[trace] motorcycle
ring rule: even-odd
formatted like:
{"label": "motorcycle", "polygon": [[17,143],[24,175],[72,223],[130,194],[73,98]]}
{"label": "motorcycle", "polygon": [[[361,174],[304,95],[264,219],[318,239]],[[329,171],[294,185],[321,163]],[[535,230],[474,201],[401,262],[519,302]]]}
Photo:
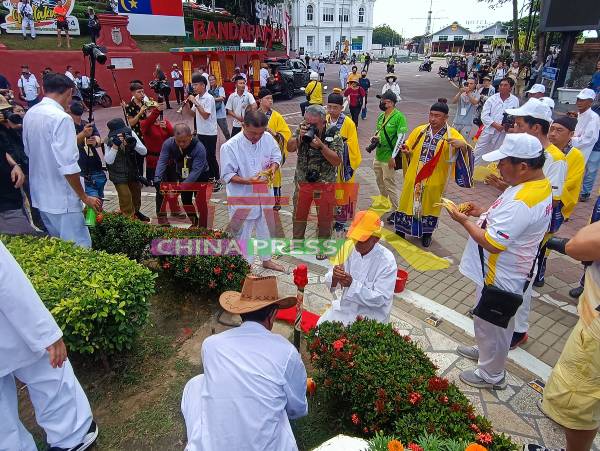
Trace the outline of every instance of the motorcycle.
{"label": "motorcycle", "polygon": [[388,62],[387,67],[387,71],[388,75],[390,73],[394,73],[395,69],[395,65],[393,64],[389,64]]}
{"label": "motorcycle", "polygon": [[[99,105],[105,108],[110,108],[112,105],[112,100],[110,96],[96,83],[94,89],[93,101],[93,105]],[[90,102],[90,88],[79,88],[82,96],[82,99],[89,109],[91,107]]]}
{"label": "motorcycle", "polygon": [[418,70],[420,71],[424,71],[431,72],[432,67],[433,63],[430,61],[424,61],[424,62],[420,64]]}
{"label": "motorcycle", "polygon": [[448,68],[446,67],[440,67],[438,71],[438,75],[442,78],[446,78],[448,75]]}

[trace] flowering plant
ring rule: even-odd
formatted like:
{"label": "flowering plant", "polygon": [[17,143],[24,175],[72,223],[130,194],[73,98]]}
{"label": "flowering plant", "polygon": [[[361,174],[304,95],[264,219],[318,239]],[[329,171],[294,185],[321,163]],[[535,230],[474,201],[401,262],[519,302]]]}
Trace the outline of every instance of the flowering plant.
{"label": "flowering plant", "polygon": [[293,271],[294,278],[293,279],[295,285],[299,288],[304,288],[308,283],[308,273],[307,275],[308,270],[306,264],[299,264]]}

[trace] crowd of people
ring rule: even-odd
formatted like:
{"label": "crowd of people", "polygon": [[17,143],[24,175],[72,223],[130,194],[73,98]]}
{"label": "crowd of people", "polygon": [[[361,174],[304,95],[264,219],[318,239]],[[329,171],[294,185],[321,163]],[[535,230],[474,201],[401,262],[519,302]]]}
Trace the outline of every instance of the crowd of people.
{"label": "crowd of people", "polygon": [[[429,107],[427,121],[410,129],[400,108],[400,88],[395,74],[387,74],[384,88],[376,95],[379,112],[366,153],[373,153],[373,169],[380,196],[368,211],[357,211],[356,175],[363,157],[358,139],[359,120],[366,108],[369,89],[368,64],[361,70],[340,64],[340,85],[325,97],[321,79],[313,76],[305,91],[308,100],[301,104],[303,120],[294,132],[273,105],[273,94],[262,82],[256,98],[247,88],[248,76],[238,68],[232,79],[236,89],[227,96],[217,77],[201,68],[194,69],[186,97],[181,72],[174,64],[170,75],[181,112],[193,118],[193,126],[164,119],[169,93],[158,87],[156,100],[149,99],[140,80],[130,82],[131,101],[122,104],[124,116],[110,119],[104,140],[95,125],[82,119],[86,106],[75,90],[82,87],[83,77],[69,66],[64,74],[46,70],[39,83],[24,65],[17,86],[28,111],[0,95],[0,233],[50,235],[90,248],[91,240],[82,209],[101,211],[107,177],[115,185],[121,214],[143,221],[151,221],[141,210],[142,185],[155,187],[157,223],[167,226],[171,218],[187,217],[193,227],[209,227],[208,206],[212,193],[226,188],[230,232],[239,240],[280,238],[273,226],[282,202],[282,170],[291,152],[297,155],[293,181],[292,241],[283,253],[305,246],[311,206],[317,206],[316,260],[332,257],[324,242],[336,236],[346,237],[354,243],[346,258],[333,265],[324,280],[330,290],[342,292],[319,321],[353,322],[358,315],[389,323],[397,266],[393,254],[379,243],[386,221],[400,238],[418,237],[424,247],[430,247],[443,208],[469,235],[458,270],[476,285],[473,312],[476,346],[460,346],[456,352],[478,363],[460,374],[461,381],[476,388],[505,389],[507,352],[526,342],[533,286],[543,286],[547,255],[553,249],[587,262],[600,260],[597,224],[592,224],[567,242],[555,236],[578,202],[589,200],[600,160],[600,124],[594,90],[586,88],[577,95],[576,114],[556,114],[543,86],[535,83],[520,97],[514,94],[519,78],[517,65],[502,71],[500,76],[467,77],[450,102],[441,97]],[[275,277],[247,277],[240,292],[224,292],[219,301],[228,313],[241,315],[241,326],[205,340],[202,350],[204,374],[191,379],[184,389],[182,407],[188,434],[188,449],[296,449],[288,420],[307,415],[306,371],[297,351],[284,339],[270,333],[277,309],[292,306],[296,299],[279,295]],[[87,449],[99,433],[86,398],[68,362],[60,331],[10,254],[0,245],[0,291],[7,293],[0,302],[0,321],[8,339],[0,375],[0,410],[9,412],[9,422],[0,424],[0,449],[31,448],[31,438],[18,419],[14,376],[47,395],[51,402],[32,396],[39,424],[47,431],[51,449]],[[544,396],[543,411],[566,428],[568,449],[589,449],[600,422],[600,405],[594,397],[594,383],[600,371],[597,356],[580,350],[597,348],[598,264],[587,264],[579,299],[581,317],[553,373]],[[488,206],[469,202],[451,206],[443,196],[450,178],[461,188],[474,188],[474,168],[485,172],[485,182],[499,191],[498,198]],[[262,267],[276,271],[285,270],[269,252],[261,256]],[[28,293],[27,304],[16,313],[10,305]],[[168,77],[158,65],[153,80],[165,81]],[[466,56],[467,74],[478,64]],[[217,153],[219,129],[226,140]],[[252,266],[256,257],[250,252],[244,255]],[[458,105],[453,120],[448,103]],[[9,97],[10,85],[2,84],[0,88]],[[50,415],[57,408],[66,415]],[[273,197],[263,195],[267,186]],[[381,211],[391,212],[382,220]]]}

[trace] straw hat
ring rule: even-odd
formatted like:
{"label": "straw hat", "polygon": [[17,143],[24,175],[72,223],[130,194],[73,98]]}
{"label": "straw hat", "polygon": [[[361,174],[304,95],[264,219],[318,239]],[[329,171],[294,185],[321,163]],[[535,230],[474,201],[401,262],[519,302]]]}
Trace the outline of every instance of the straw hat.
{"label": "straw hat", "polygon": [[0,110],[8,109],[12,108],[12,106],[3,95],[0,95]]}
{"label": "straw hat", "polygon": [[275,276],[271,276],[261,277],[252,275],[248,275],[244,281],[241,293],[234,291],[225,291],[220,295],[219,302],[225,311],[235,314],[247,313],[259,310],[272,304],[276,304],[278,308],[285,309],[294,306],[296,302],[296,296],[280,297],[278,293],[277,280]]}

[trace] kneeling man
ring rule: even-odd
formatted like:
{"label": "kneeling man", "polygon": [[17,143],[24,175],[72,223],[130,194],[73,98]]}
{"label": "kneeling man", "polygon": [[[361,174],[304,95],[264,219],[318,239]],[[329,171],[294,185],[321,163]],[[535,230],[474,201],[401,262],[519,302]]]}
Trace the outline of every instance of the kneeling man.
{"label": "kneeling man", "polygon": [[294,296],[282,297],[278,295],[277,282],[274,276],[264,277],[246,276],[241,293],[229,291],[222,293],[219,300],[222,307],[228,312],[241,315],[243,325],[207,338],[202,345],[202,362],[205,373],[191,379],[185,386],[181,406],[186,425],[188,443],[185,451],[211,451],[234,450],[257,451],[297,451],[297,447],[289,421],[304,416],[308,413],[306,394],[306,371],[299,353],[287,339],[271,332],[277,309],[292,307],[297,302]]}
{"label": "kneeling man", "polygon": [[371,210],[357,213],[347,235],[354,243],[354,249],[350,251],[348,258],[332,268],[325,276],[325,282],[330,288],[333,293],[339,284],[342,289],[342,297],[333,301],[332,306],[319,320],[318,324],[327,321],[337,321],[347,325],[352,324],[358,315],[385,323],[389,322],[397,271],[397,266],[393,253],[379,243],[382,227],[382,223],[378,214]]}

